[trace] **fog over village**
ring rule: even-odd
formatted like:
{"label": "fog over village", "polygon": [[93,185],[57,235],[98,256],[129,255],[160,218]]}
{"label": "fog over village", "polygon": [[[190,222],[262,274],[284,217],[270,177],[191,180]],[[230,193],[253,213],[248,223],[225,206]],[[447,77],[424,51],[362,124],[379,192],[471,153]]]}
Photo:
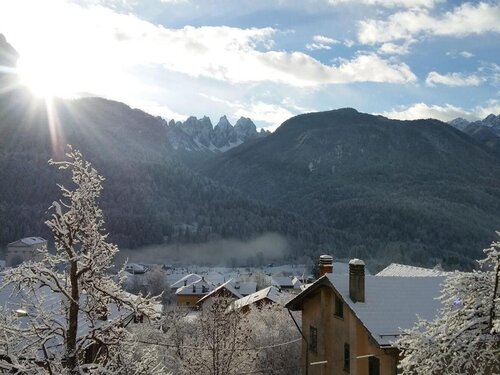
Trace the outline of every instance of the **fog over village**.
{"label": "fog over village", "polygon": [[393,375],[500,374],[500,3],[496,0],[306,0],[302,1],[228,0],[0,0],[0,374],[261,375]]}

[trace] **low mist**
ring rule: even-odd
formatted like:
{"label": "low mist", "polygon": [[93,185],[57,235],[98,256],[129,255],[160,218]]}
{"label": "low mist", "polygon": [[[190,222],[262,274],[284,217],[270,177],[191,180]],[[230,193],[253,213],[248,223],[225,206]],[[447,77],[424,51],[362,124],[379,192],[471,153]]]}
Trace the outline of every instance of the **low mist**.
{"label": "low mist", "polygon": [[274,233],[265,233],[247,241],[235,239],[223,239],[197,244],[172,244],[142,247],[134,250],[124,249],[118,253],[115,262],[117,264],[123,264],[128,257],[129,262],[151,264],[172,264],[182,266],[192,265],[223,266],[233,267],[244,266],[261,266],[272,262],[282,260],[290,254],[290,245],[284,236]]}

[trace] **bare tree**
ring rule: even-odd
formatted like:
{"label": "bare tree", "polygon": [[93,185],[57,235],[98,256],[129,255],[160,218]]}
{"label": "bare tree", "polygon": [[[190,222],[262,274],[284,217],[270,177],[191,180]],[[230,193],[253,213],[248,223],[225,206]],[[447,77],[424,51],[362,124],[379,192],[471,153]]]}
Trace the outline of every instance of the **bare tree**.
{"label": "bare tree", "polygon": [[[281,304],[274,304],[256,308],[252,308],[247,316],[247,321],[253,330],[253,345],[256,349],[257,354],[253,366],[252,371],[262,371],[261,373],[268,375],[297,375],[301,373],[300,361],[301,353],[301,338],[287,310]],[[300,317],[296,319],[300,322]]]}
{"label": "bare tree", "polygon": [[221,297],[211,299],[210,303],[205,303],[203,308],[198,317],[193,323],[195,328],[193,336],[184,338],[184,345],[179,352],[183,359],[182,364],[184,373],[188,374],[211,375],[231,375],[246,371],[251,367],[256,355],[251,345],[252,328],[248,325],[246,317],[239,312],[229,309],[232,299]]}
{"label": "bare tree", "polygon": [[[74,374],[92,372],[121,373],[119,374],[154,372],[155,368],[153,361],[146,358],[142,361],[131,361],[135,354],[133,343],[127,343],[128,334],[124,327],[132,314],[155,317],[155,299],[133,296],[122,289],[121,280],[116,283],[108,272],[118,248],[105,240],[103,215],[98,203],[104,178],[87,162],[83,160],[80,152],[70,148],[67,161],[48,161],[60,169],[70,171],[75,188],[71,190],[61,185],[62,199],[52,204],[52,217],[46,223],[54,235],[56,251],[53,255],[45,248],[40,250],[40,261],[24,263],[5,274],[3,287],[11,286],[22,292],[24,305],[29,307],[17,324],[12,324],[12,318],[3,316],[0,332],[4,337],[11,335],[14,328],[19,341],[15,344],[3,340],[3,351],[0,355],[0,368],[14,372],[59,373]],[[46,303],[55,299],[56,303]]]}

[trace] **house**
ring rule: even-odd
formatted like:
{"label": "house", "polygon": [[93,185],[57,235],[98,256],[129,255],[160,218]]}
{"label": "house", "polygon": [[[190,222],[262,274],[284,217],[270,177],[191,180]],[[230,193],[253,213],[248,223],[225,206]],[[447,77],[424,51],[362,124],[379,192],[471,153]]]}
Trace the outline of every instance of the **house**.
{"label": "house", "polygon": [[327,256],[320,260],[320,278],[286,304],[287,309],[294,311],[302,310],[302,331],[303,335],[302,358],[304,373],[311,375],[335,374],[392,375],[397,373],[398,350],[392,344],[401,335],[401,329],[414,327],[418,316],[424,319],[434,319],[440,307],[440,302],[436,299],[439,295],[446,276],[377,276],[365,275],[365,263],[357,258],[349,261],[349,275],[336,275],[330,262],[332,257]]}
{"label": "house", "polygon": [[212,298],[227,298],[236,300],[244,297],[237,291],[233,285],[231,279],[223,284],[214,289],[200,299],[196,304],[197,306],[202,307],[204,303],[208,301]]}
{"label": "house", "polygon": [[176,292],[178,288],[184,287],[190,285],[195,282],[202,280],[202,276],[192,273],[189,274],[184,276],[176,281],[170,285],[172,292]]}
{"label": "house", "polygon": [[215,288],[202,277],[201,279],[185,286],[179,287],[175,293],[177,298],[177,307],[185,307],[192,308],[196,307],[197,302]]}
{"label": "house", "polygon": [[253,306],[260,307],[267,305],[281,302],[283,298],[283,294],[275,286],[271,286],[264,289],[258,291],[245,297],[241,298],[237,300],[233,303],[232,308],[236,310],[240,310],[245,313]]}
{"label": "house", "polygon": [[37,254],[37,250],[47,246],[47,240],[40,237],[26,237],[8,244],[7,246],[6,263],[6,267],[15,267],[23,262],[30,261],[34,261],[38,259]]}

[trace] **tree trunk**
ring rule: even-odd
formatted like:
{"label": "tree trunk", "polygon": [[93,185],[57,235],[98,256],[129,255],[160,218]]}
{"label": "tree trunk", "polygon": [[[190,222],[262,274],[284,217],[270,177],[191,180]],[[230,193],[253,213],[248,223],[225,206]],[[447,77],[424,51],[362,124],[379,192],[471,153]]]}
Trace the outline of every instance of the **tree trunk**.
{"label": "tree trunk", "polygon": [[78,307],[79,296],[77,272],[77,263],[74,259],[71,263],[70,273],[71,295],[72,299],[69,304],[68,321],[68,326],[66,334],[66,366],[71,374],[75,374],[78,372],[76,368],[77,364],[76,342],[78,326],[78,315],[79,305]]}

